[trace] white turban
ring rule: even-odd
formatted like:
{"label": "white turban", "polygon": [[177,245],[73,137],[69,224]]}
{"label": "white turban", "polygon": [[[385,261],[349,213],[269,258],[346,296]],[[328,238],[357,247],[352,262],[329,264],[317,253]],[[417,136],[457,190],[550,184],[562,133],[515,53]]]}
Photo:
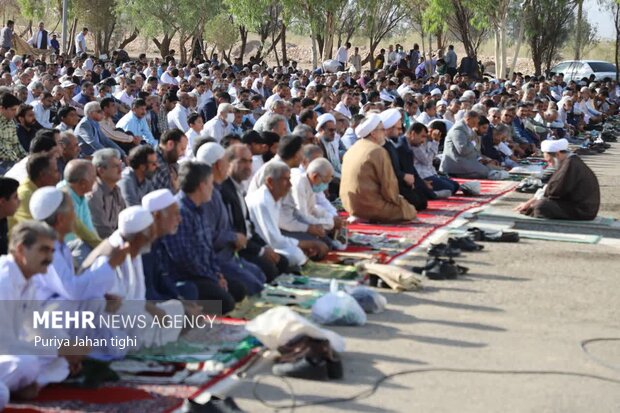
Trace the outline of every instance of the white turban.
{"label": "white turban", "polygon": [[381,122],[381,116],[377,114],[369,114],[364,120],[355,130],[355,133],[358,138],[364,138],[374,131],[378,127]]}
{"label": "white turban", "polygon": [[432,96],[442,95],[442,93],[440,89],[438,88],[436,88],[434,89],[430,92],[431,97]]}
{"label": "white turban", "polygon": [[64,193],[60,190],[51,186],[47,186],[36,190],[31,197],[29,204],[30,211],[33,218],[40,221],[44,220],[53,215],[61,204],[64,198]]}
{"label": "white turban", "polygon": [[565,138],[557,140],[546,140],[542,141],[541,146],[541,151],[549,153],[556,153],[562,151],[568,151],[568,142]]}
{"label": "white turban", "polygon": [[394,108],[385,111],[380,114],[381,120],[381,121],[386,129],[392,128],[401,118],[401,114],[399,110]]}
{"label": "white turban", "polygon": [[332,122],[336,123],[336,119],[335,118],[332,114],[328,113],[324,113],[317,118],[317,130],[321,128],[324,124],[331,121]]}

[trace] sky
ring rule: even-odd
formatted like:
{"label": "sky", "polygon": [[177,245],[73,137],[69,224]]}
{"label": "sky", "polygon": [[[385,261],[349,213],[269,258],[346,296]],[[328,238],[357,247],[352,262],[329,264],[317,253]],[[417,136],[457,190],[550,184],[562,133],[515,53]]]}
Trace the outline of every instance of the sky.
{"label": "sky", "polygon": [[587,11],[590,23],[598,27],[598,34],[601,39],[615,39],[615,31],[613,19],[613,16],[610,11],[601,9],[597,0],[585,0],[584,5],[584,11]]}

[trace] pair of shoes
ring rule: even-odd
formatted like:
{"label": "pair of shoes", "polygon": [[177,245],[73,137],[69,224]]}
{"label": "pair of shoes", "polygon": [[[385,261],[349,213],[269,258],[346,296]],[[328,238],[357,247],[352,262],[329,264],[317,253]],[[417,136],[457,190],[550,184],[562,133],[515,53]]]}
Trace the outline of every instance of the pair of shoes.
{"label": "pair of shoes", "polygon": [[461,249],[452,247],[444,243],[438,244],[433,244],[428,248],[427,252],[429,256],[434,257],[456,257],[461,255]]}
{"label": "pair of shoes", "polygon": [[460,275],[466,274],[470,270],[466,267],[458,265],[451,259],[447,260],[439,258],[433,258],[427,262],[427,268],[422,271],[422,275],[423,275],[432,280],[437,280],[456,279]]}
{"label": "pair of shoes", "polygon": [[391,289],[392,288],[379,277],[377,275],[369,274],[368,279],[368,285],[371,287],[387,289]]}
{"label": "pair of shoes", "polygon": [[469,252],[475,252],[484,249],[484,246],[477,244],[468,236],[464,236],[460,237],[454,238],[449,238],[448,242],[448,246],[454,249],[458,249],[462,251]]}
{"label": "pair of shoes", "polygon": [[324,358],[303,357],[295,361],[282,363],[275,363],[272,368],[272,373],[277,376],[282,376],[313,380],[324,381],[328,379],[341,379],[343,376],[343,368],[341,359],[334,352],[332,361]]}
{"label": "pair of shoes", "polygon": [[518,232],[510,231],[500,231],[490,232],[484,231],[476,227],[468,228],[469,235],[476,241],[501,242],[519,242],[520,238]]}
{"label": "pair of shoes", "polygon": [[540,179],[526,178],[520,182],[516,189],[517,192],[524,193],[535,193],[539,189],[543,187],[542,181]]}
{"label": "pair of shoes", "polygon": [[243,411],[238,406],[232,398],[228,397],[221,399],[214,396],[211,396],[210,400],[205,404],[198,403],[191,399],[186,399],[183,404],[182,409],[182,413],[242,413]]}

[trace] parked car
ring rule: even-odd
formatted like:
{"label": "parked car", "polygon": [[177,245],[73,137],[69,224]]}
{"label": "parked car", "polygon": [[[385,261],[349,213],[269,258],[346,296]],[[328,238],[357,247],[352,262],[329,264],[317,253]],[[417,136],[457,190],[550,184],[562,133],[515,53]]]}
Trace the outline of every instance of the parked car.
{"label": "parked car", "polygon": [[550,69],[550,72],[558,74],[563,73],[565,82],[568,82],[572,80],[578,81],[585,77],[588,78],[592,75],[594,75],[596,80],[601,80],[608,77],[612,79],[616,78],[617,69],[615,65],[606,61],[592,60],[581,60],[579,61],[572,60],[561,62]]}

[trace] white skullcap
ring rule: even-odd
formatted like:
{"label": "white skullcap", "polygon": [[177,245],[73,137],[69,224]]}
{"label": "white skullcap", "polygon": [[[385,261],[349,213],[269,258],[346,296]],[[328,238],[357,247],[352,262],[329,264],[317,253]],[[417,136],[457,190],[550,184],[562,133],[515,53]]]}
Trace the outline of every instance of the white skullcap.
{"label": "white skullcap", "polygon": [[208,142],[200,147],[196,155],[197,161],[205,163],[210,166],[212,166],[219,160],[223,158],[225,154],[225,150],[220,144],[212,142]]}
{"label": "white skullcap", "polygon": [[542,141],[541,146],[541,151],[549,153],[556,153],[562,151],[568,151],[568,142],[565,138],[557,140],[546,140]]}
{"label": "white skullcap", "polygon": [[332,114],[328,113],[324,113],[317,118],[317,130],[321,128],[324,124],[331,121],[332,122],[336,123],[336,119],[335,118]]}
{"label": "white skullcap", "polygon": [[65,88],[78,86],[76,84],[71,81],[67,80],[67,81],[62,82],[60,86],[64,89]]}
{"label": "white skullcap", "polygon": [[459,91],[460,89],[458,85],[451,85],[450,88],[451,91]]}
{"label": "white skullcap", "polygon": [[448,104],[449,103],[445,100],[443,99],[436,101],[436,107],[439,106],[443,105],[447,106]]}
{"label": "white skullcap", "polygon": [[442,95],[442,93],[440,89],[438,88],[436,88],[434,89],[430,92],[431,97],[432,96]]}
{"label": "white skullcap", "polygon": [[153,218],[151,213],[144,207],[136,205],[127,208],[120,212],[118,218],[118,228],[121,234],[125,236],[138,233],[144,230],[154,223]]}
{"label": "white skullcap", "polygon": [[[341,114],[347,118],[348,119],[350,119],[350,114],[346,113],[344,107],[339,108],[335,109],[335,111]],[[322,114],[321,116],[323,116]]]}
{"label": "white skullcap", "polygon": [[484,87],[483,86],[483,84],[478,82],[479,83],[475,83],[474,88]]}
{"label": "white skullcap", "polygon": [[142,207],[152,213],[158,211],[163,210],[167,208],[171,205],[178,202],[169,189],[165,188],[154,191],[147,194],[142,198]]}
{"label": "white skullcap", "polygon": [[394,108],[385,111],[380,114],[381,121],[386,129],[392,128],[401,118],[401,114],[399,110]]}
{"label": "white skullcap", "polygon": [[358,138],[364,138],[367,136],[377,128],[381,122],[381,116],[377,114],[369,114],[364,120],[355,130],[355,133]]}
{"label": "white skullcap", "polygon": [[29,204],[30,211],[33,218],[40,221],[48,218],[55,213],[62,202],[65,194],[60,190],[52,186],[46,186],[36,190],[31,197]]}

